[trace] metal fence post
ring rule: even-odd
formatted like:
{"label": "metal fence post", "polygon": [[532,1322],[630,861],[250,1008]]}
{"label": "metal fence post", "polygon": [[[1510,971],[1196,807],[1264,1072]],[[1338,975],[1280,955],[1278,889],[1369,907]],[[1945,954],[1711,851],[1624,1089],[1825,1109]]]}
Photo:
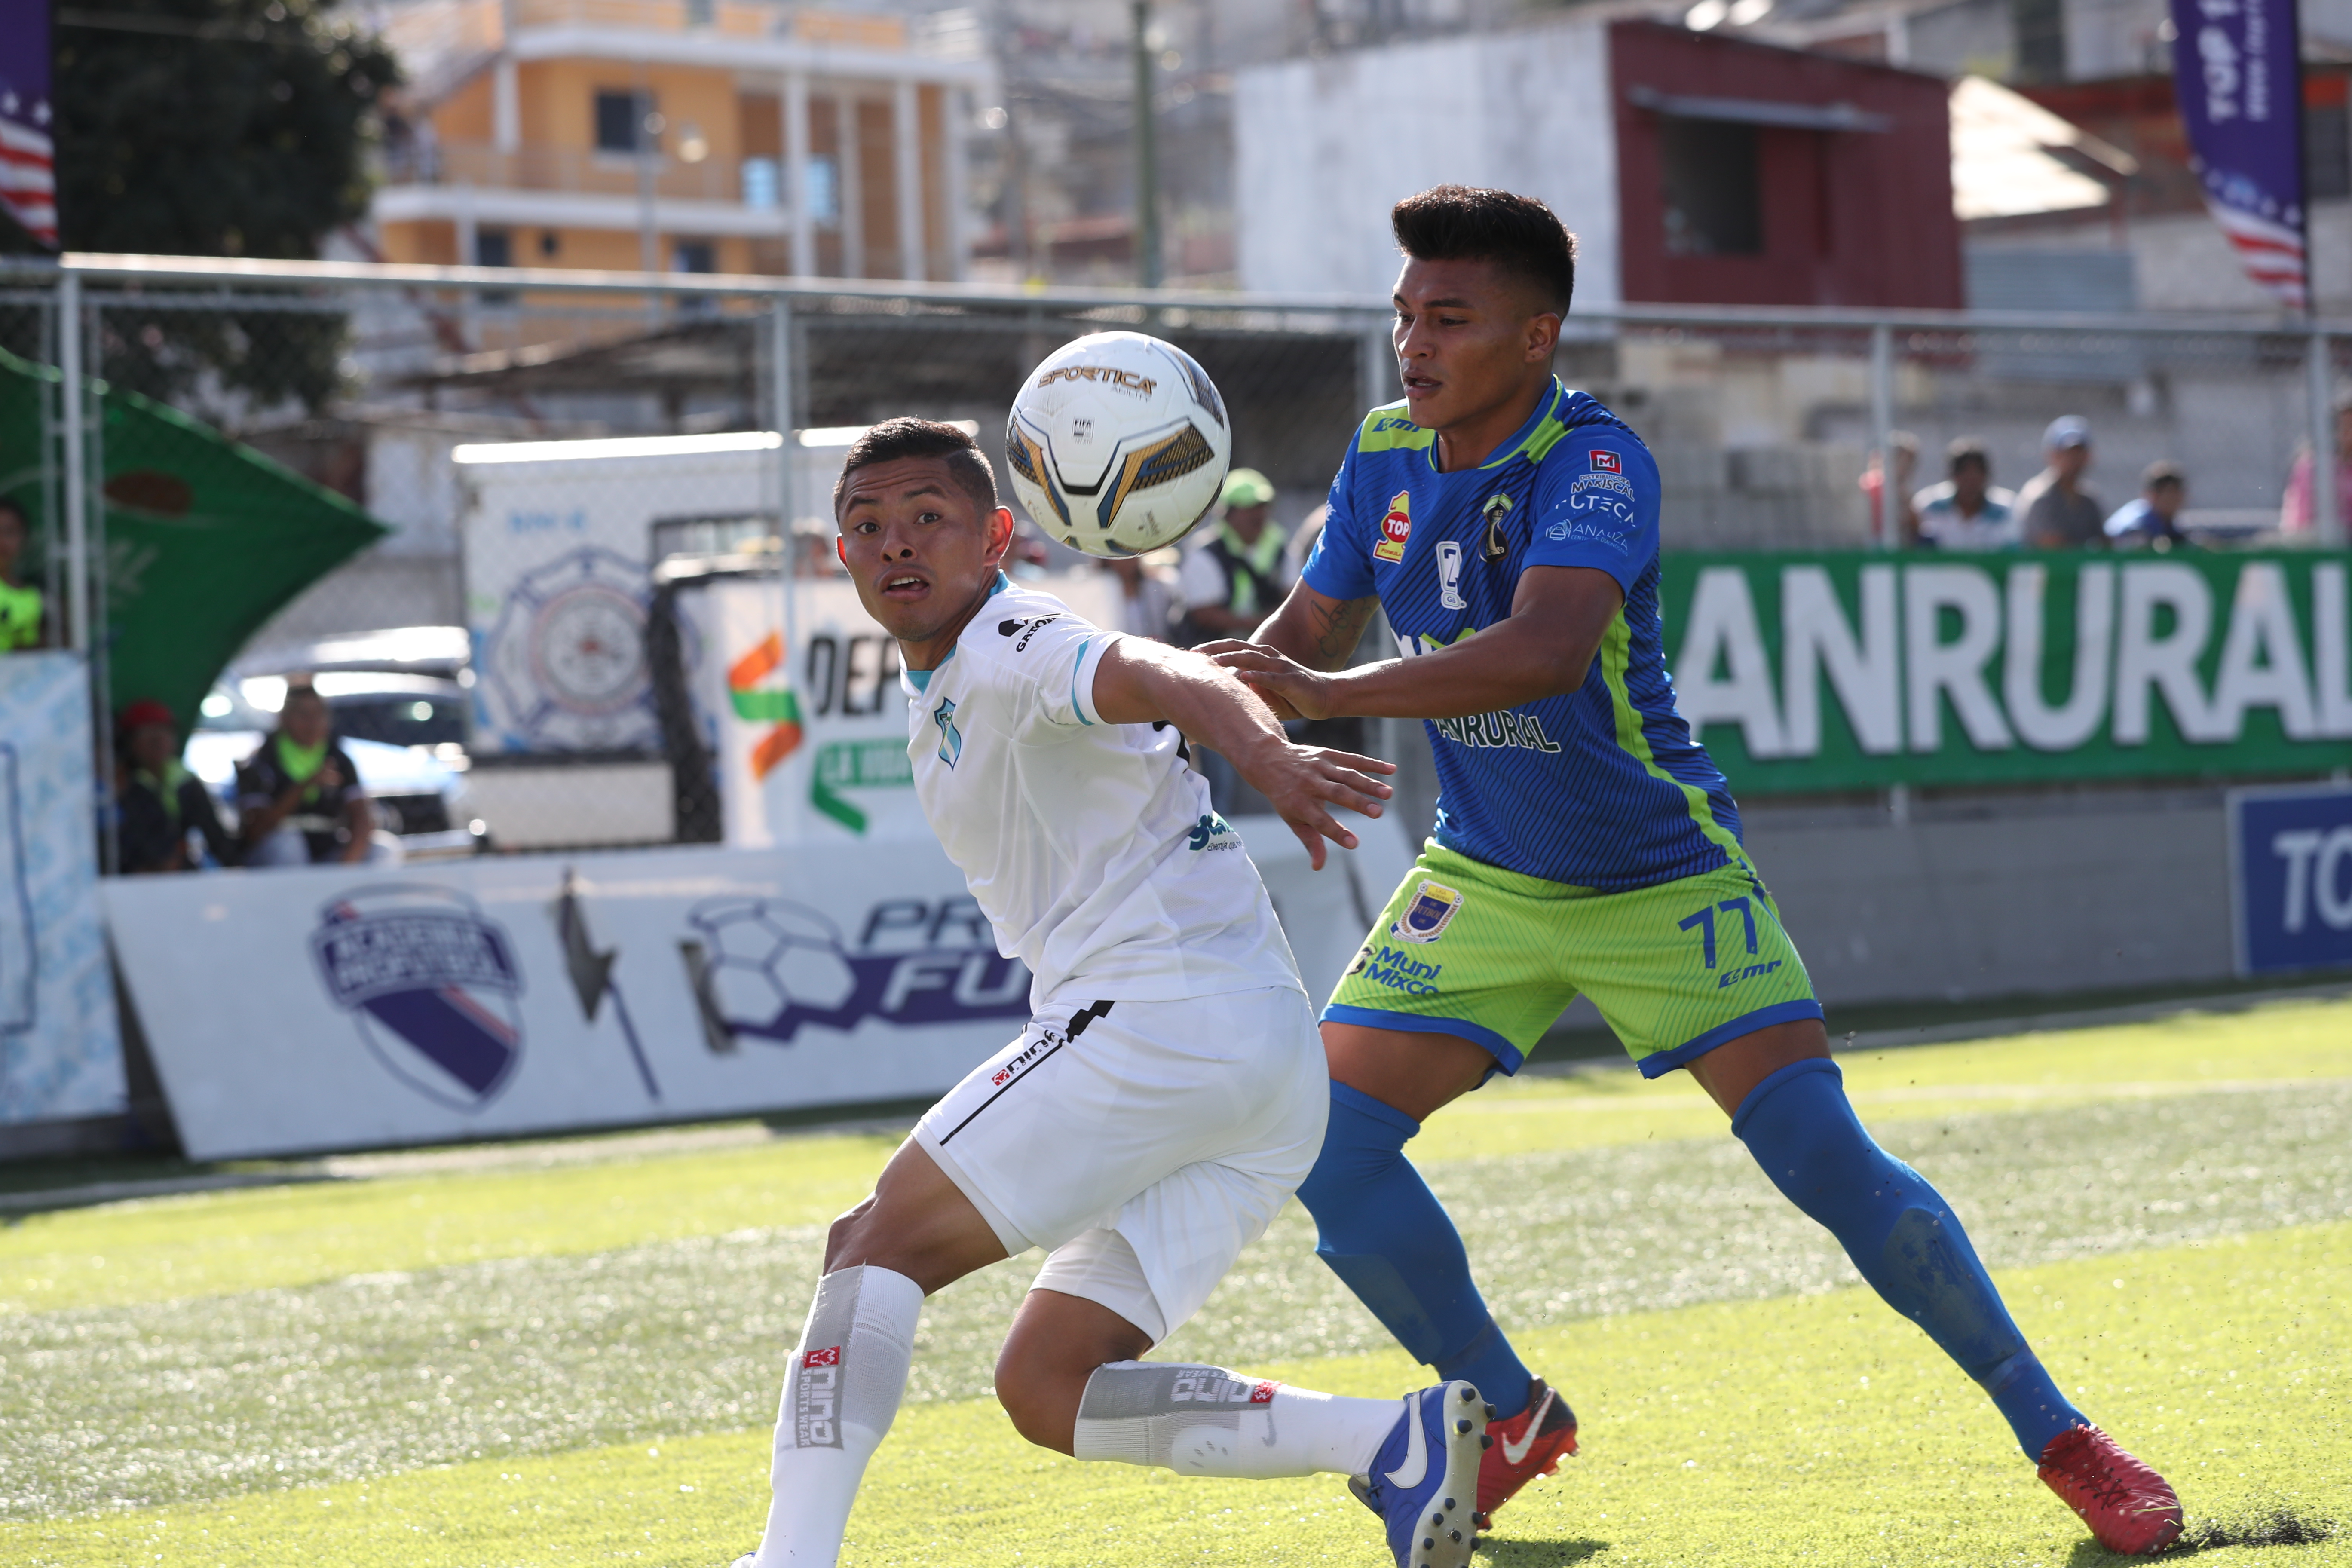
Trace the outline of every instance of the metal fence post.
{"label": "metal fence post", "polygon": [[68,647],[86,655],[90,645],[87,512],[86,443],[84,416],[80,283],[78,274],[66,270],[60,274],[57,295],[58,362],[61,374],[67,614],[68,622]]}
{"label": "metal fence post", "polygon": [[1384,405],[1401,395],[1394,342],[1391,330],[1384,321],[1368,326],[1360,342],[1360,402],[1365,410]]}
{"label": "metal fence post", "polygon": [[[796,397],[797,384],[791,297],[780,293],[772,298],[770,320],[770,407],[780,439],[775,462],[781,493],[778,518],[778,595],[786,660],[797,646],[797,589],[799,545],[795,530],[797,520],[797,454],[799,449]],[[784,684],[789,690],[795,685],[795,673],[787,663]]]}
{"label": "metal fence post", "polygon": [[2315,325],[2309,336],[2306,368],[2311,454],[2311,503],[2315,540],[2322,547],[2338,548],[2346,542],[2341,510],[2345,499],[2337,493],[2338,457],[2336,449],[2330,342],[2326,329]]}
{"label": "metal fence post", "polygon": [[1874,549],[1892,550],[1902,544],[1895,521],[1899,515],[1895,492],[1897,481],[1892,449],[1895,396],[1892,328],[1883,321],[1872,327],[1870,383],[1872,437],[1879,466],[1880,491],[1870,523]]}

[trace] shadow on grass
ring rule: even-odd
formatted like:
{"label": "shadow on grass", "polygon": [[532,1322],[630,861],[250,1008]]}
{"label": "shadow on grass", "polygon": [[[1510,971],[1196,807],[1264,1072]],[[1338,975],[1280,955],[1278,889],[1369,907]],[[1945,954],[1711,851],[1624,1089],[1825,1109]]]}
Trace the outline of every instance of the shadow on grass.
{"label": "shadow on grass", "polygon": [[[2334,1520],[2277,1509],[2213,1520],[2189,1521],[2179,1541],[2160,1555],[2168,1560],[2220,1549],[2314,1545],[2335,1540],[2342,1533],[2341,1526]],[[2132,1561],[2103,1549],[2095,1541],[2079,1542],[2070,1559],[2070,1568],[2095,1568],[2098,1565]]]}
{"label": "shadow on grass", "polygon": [[1588,1539],[1557,1540],[1498,1540],[1489,1537],[1480,1542],[1481,1561],[1494,1568],[1570,1568],[1610,1548],[1611,1542]]}

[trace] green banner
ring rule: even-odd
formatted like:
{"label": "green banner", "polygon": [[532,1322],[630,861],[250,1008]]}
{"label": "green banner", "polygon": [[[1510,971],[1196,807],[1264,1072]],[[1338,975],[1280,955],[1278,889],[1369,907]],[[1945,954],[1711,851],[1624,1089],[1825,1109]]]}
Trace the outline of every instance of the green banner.
{"label": "green banner", "polygon": [[1662,607],[1678,708],[1739,793],[1756,795],[1909,785],[2313,774],[2352,765],[2352,669],[2347,669],[2347,560],[2342,553],[2166,553],[1665,555]]}

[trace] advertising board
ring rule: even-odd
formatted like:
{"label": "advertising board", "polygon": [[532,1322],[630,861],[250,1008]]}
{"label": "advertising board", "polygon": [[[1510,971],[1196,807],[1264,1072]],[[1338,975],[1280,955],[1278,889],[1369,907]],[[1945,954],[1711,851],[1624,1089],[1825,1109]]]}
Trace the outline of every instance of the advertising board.
{"label": "advertising board", "polygon": [[2352,761],[2352,662],[2347,661],[2347,559],[2340,554],[2175,552],[2171,554],[1784,555],[1664,557],[1662,599],[1678,707],[1740,794],[1807,793],[1906,784],[1999,784],[2066,781],[2319,774]]}
{"label": "advertising board", "polygon": [[2247,789],[2231,791],[2227,807],[2237,972],[2242,976],[2352,965],[2352,785],[2339,784]]}
{"label": "advertising board", "polygon": [[110,1115],[125,1109],[126,1089],[111,974],[100,916],[89,675],[79,655],[58,653],[17,653],[0,659],[0,1124]]}

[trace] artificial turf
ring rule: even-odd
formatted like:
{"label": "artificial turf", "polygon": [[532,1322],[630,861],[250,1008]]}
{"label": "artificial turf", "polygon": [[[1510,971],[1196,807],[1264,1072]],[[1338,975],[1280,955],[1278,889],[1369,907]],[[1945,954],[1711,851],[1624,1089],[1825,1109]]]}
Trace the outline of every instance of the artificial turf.
{"label": "artificial turf", "polygon": [[[798,1328],[824,1216],[858,1194],[890,1140],[834,1136],[669,1153],[627,1139],[382,1163],[391,1175],[37,1214],[0,1235],[0,1561],[33,1563],[723,1563],[756,1538],[778,1362]],[[1844,1261],[1765,1186],[1696,1093],[1616,1074],[1502,1085],[1435,1120],[1416,1151],[1455,1210],[1514,1336],[1580,1405],[1588,1455],[1504,1514],[1495,1563],[2059,1561],[2080,1552],[2081,1531],[2039,1487],[1979,1396],[1913,1331],[1850,1282]],[[1864,1115],[1958,1202],[2029,1332],[2095,1415],[2179,1480],[2193,1518],[2231,1526],[2281,1508],[2326,1527],[2352,1495],[2352,1424],[2341,1420],[2352,1266],[2352,1006],[2295,1006],[1848,1059]],[[1023,1447],[983,1394],[995,1338],[1027,1275],[1017,1262],[949,1290],[929,1310],[909,1405],[875,1466],[845,1561],[958,1563],[1380,1561],[1373,1522],[1332,1482],[1210,1483],[1060,1459]],[[1165,1353],[1225,1361],[1344,1393],[1397,1393],[1420,1378],[1313,1259],[1297,1215],[1287,1215]],[[2202,1555],[2282,1564],[2352,1561],[2352,1536]]]}

